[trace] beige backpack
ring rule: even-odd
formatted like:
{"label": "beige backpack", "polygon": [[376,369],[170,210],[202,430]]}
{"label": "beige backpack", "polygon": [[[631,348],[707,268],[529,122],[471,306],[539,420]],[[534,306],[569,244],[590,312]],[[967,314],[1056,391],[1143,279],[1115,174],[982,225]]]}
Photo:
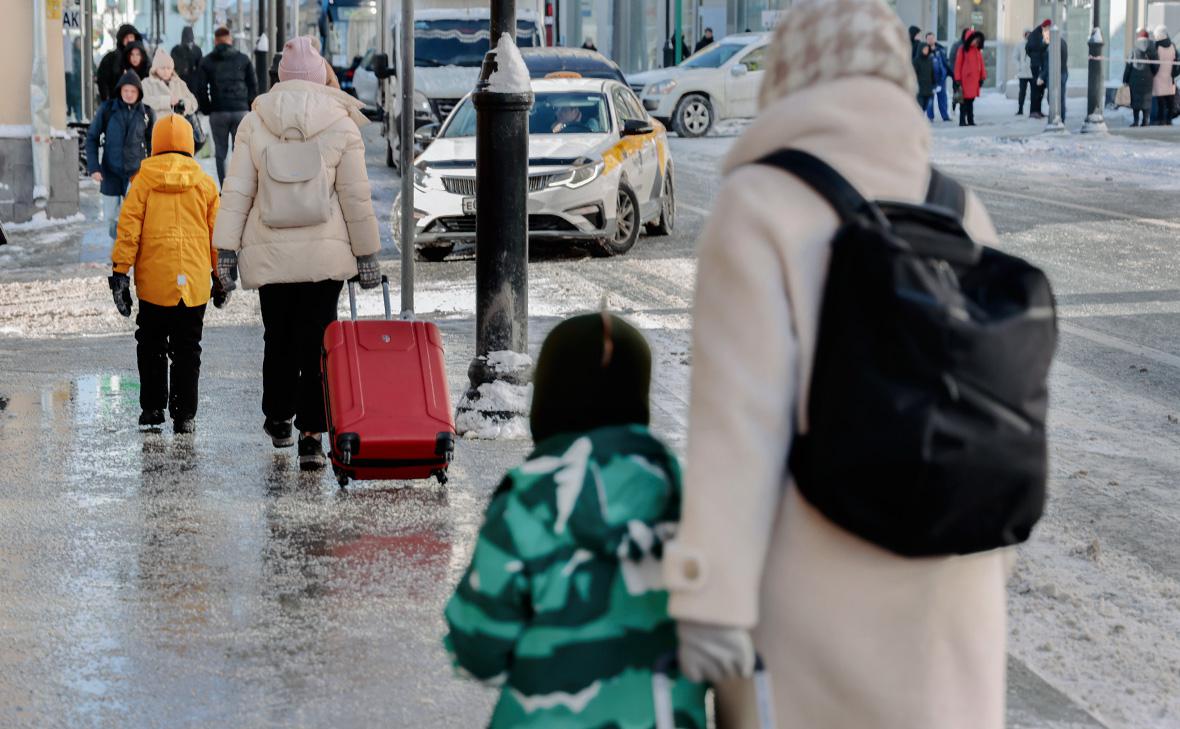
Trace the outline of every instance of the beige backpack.
{"label": "beige backpack", "polygon": [[327,174],[317,140],[308,141],[298,129],[301,140],[297,142],[288,140],[287,133],[293,129],[284,130],[277,144],[272,144],[263,150],[258,179],[257,201],[261,223],[271,228],[296,228],[320,225],[329,221],[331,200]]}

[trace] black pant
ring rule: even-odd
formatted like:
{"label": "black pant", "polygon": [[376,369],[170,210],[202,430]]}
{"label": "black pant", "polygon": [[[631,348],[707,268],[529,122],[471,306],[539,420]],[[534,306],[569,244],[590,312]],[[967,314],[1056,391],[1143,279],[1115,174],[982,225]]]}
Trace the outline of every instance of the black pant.
{"label": "black pant", "polygon": [[271,420],[287,420],[294,416],[296,428],[302,432],[321,433],[327,430],[321,371],[321,355],[324,332],[328,325],[337,319],[337,303],[344,283],[338,281],[322,281],[313,283],[274,284],[262,286],[259,292],[265,335],[263,371],[263,413]]}
{"label": "black pant", "polygon": [[975,99],[968,99],[964,98],[959,108],[960,119],[959,124],[962,126],[975,125],[973,110],[973,107]]}
{"label": "black pant", "polygon": [[[1033,79],[1029,78],[1019,78],[1019,85],[1018,111],[1023,111],[1027,94],[1029,87],[1033,82]],[[1033,108],[1030,104],[1030,114]]]}
{"label": "black pant", "polygon": [[919,93],[916,98],[919,108],[925,111],[933,98],[933,94],[927,95],[923,95]]}
{"label": "black pant", "polygon": [[174,421],[190,419],[196,417],[198,405],[198,383],[201,363],[203,320],[206,306],[186,307],[182,302],[173,307],[155,305],[141,300],[136,321],[138,328],[136,333],[138,366],[141,380],[140,403],[143,410],[164,410],[166,406]]}
{"label": "black pant", "polygon": [[1046,86],[1038,83],[1036,78],[1031,81],[1031,90],[1032,88],[1029,114],[1038,114],[1042,113],[1042,103],[1044,96]]}
{"label": "black pant", "polygon": [[215,160],[219,183],[222,184],[226,175],[225,163],[229,150],[230,136],[232,136],[235,144],[239,125],[248,112],[239,111],[231,112],[215,112],[210,113],[210,126],[215,148]]}

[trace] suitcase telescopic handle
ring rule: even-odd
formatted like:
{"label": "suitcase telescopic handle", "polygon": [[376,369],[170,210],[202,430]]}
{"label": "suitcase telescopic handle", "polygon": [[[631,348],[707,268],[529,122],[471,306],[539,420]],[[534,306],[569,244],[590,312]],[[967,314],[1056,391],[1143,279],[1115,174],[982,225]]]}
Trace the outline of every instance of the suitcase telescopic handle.
{"label": "suitcase telescopic handle", "polygon": [[[382,274],[381,281],[384,302],[385,320],[392,320],[392,313],[390,295],[390,287],[388,277]],[[360,277],[355,277],[348,280],[348,291],[351,316],[351,320],[355,322],[358,318],[355,286]]]}
{"label": "suitcase telescopic handle", "polygon": [[[653,694],[655,713],[655,729],[675,729],[672,695],[672,674],[678,671],[678,661],[675,653],[669,653],[658,659],[653,667]],[[773,695],[767,671],[762,658],[759,654],[756,658],[754,677],[759,726],[763,729],[775,729],[776,723],[773,705]]]}

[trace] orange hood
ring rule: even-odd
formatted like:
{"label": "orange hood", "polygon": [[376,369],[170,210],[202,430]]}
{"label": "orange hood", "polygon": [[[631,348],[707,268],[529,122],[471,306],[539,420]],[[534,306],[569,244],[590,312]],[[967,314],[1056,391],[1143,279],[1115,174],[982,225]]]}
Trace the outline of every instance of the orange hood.
{"label": "orange hood", "polygon": [[152,134],[152,155],[157,155],[168,152],[181,152],[190,156],[195,154],[194,134],[192,126],[181,116],[177,114],[172,114],[157,121]]}
{"label": "orange hood", "polygon": [[206,175],[194,158],[176,154],[156,154],[141,164],[139,175],[148,184],[149,189],[167,192],[184,192],[194,187]]}

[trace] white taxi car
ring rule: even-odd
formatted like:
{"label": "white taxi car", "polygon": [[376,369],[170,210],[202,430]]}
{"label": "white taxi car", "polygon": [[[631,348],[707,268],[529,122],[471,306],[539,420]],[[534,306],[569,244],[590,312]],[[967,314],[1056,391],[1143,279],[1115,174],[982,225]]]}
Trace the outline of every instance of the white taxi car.
{"label": "white taxi car", "polygon": [[[536,80],[531,84],[536,98],[529,117],[528,227],[530,240],[558,240],[589,244],[592,253],[617,256],[631,250],[645,225],[650,233],[668,235],[674,226],[676,206],[672,160],[664,127],[647,114],[631,89],[619,81],[562,77]],[[468,248],[475,243],[476,221],[475,139],[476,112],[470,95],[460,102],[428,148],[417,158],[414,171],[416,234],[416,250],[422,259],[440,261],[457,248]]]}

